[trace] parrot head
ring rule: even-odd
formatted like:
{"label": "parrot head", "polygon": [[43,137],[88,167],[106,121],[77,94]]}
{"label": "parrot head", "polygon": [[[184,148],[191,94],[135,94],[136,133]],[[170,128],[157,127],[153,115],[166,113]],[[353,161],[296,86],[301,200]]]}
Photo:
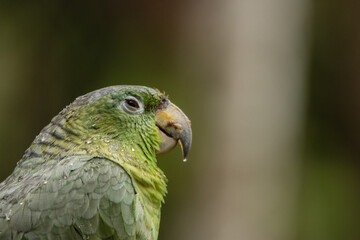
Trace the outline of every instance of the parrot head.
{"label": "parrot head", "polygon": [[186,160],[191,147],[192,137],[191,123],[187,116],[175,105],[170,101],[166,95],[155,89],[141,86],[113,86],[94,91],[77,98],[74,102],[65,109],[59,115],[67,119],[68,123],[67,125],[79,132],[81,136],[91,136],[92,139],[105,139],[105,141],[117,141],[140,148],[148,158],[154,158],[155,154],[159,156],[170,151],[179,143],[181,147],[184,161]]}

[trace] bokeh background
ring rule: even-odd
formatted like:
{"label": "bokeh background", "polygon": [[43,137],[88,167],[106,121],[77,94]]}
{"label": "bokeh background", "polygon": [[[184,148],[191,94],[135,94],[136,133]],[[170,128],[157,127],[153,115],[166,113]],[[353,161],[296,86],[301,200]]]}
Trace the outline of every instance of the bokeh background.
{"label": "bokeh background", "polygon": [[93,1],[81,2],[63,1],[1,2],[0,7],[0,180],[7,177],[39,131],[64,107],[76,97],[104,86],[127,84],[145,85],[163,90],[192,119],[193,133],[193,148],[187,164],[182,162],[179,148],[160,159],[159,164],[167,176],[169,193],[162,211],[162,219],[159,239],[194,239],[305,240],[360,239],[359,183],[360,127],[360,7],[355,0],[333,0],[327,1],[305,0],[239,0]]}

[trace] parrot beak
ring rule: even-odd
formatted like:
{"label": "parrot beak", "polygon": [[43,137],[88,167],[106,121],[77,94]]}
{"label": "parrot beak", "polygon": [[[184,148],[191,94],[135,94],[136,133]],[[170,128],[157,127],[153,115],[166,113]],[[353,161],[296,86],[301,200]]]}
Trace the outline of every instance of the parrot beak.
{"label": "parrot beak", "polygon": [[172,150],[176,145],[179,141],[181,147],[184,161],[187,161],[187,157],[191,147],[192,141],[192,134],[191,123],[187,116],[175,105],[169,101],[167,105],[156,112],[156,124],[160,131],[160,136],[162,140],[159,144],[160,150],[156,152],[158,156],[159,155],[164,154]]}

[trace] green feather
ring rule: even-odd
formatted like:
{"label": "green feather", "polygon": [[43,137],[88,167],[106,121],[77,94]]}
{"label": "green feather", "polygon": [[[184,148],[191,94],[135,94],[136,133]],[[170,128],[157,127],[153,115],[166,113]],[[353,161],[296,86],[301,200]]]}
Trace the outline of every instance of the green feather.
{"label": "green feather", "polygon": [[[78,98],[55,117],[41,132],[35,139],[18,164],[12,175],[0,184],[0,239],[150,239],[157,239],[160,220],[160,209],[166,193],[166,177],[156,164],[156,151],[160,140],[159,133],[155,123],[155,112],[164,95],[158,91],[150,88],[135,86],[116,86],[98,90]],[[124,99],[130,96],[140,100],[143,105],[143,112],[136,114],[130,114],[121,108]]]}

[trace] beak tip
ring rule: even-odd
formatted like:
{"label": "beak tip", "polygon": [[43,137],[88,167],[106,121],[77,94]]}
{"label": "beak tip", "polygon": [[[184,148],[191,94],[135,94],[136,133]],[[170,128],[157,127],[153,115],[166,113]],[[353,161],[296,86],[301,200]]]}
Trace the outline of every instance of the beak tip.
{"label": "beak tip", "polygon": [[178,142],[179,142],[182,150],[183,157],[183,161],[186,162],[188,158],[188,155],[190,151],[192,139],[192,135],[190,131],[190,135],[189,133],[185,134],[182,134],[181,137]]}

